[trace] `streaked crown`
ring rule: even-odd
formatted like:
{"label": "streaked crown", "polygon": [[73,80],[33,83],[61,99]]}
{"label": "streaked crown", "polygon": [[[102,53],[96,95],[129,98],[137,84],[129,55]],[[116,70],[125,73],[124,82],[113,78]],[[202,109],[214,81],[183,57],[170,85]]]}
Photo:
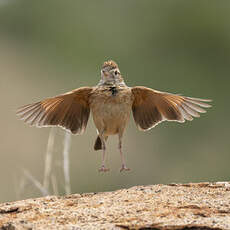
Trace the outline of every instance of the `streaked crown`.
{"label": "streaked crown", "polygon": [[102,69],[106,69],[104,68],[109,69],[113,69],[118,68],[118,67],[117,63],[111,60],[104,62],[103,67],[102,65]]}

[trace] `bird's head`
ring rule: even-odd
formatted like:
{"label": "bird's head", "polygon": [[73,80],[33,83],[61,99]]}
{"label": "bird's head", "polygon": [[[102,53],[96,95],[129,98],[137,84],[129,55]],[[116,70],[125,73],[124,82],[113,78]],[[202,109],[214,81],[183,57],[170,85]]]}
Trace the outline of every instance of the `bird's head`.
{"label": "bird's head", "polygon": [[101,70],[101,79],[100,83],[103,84],[113,84],[111,85],[118,84],[124,84],[123,79],[120,73],[120,71],[117,64],[114,61],[110,60],[105,62],[104,63]]}

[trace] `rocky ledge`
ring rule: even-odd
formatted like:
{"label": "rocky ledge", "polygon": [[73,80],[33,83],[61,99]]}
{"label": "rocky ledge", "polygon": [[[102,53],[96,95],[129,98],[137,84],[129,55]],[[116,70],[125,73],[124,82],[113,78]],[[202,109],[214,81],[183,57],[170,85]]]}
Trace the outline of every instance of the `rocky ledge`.
{"label": "rocky ledge", "polygon": [[62,197],[52,196],[0,204],[0,230],[28,229],[68,229],[72,230],[89,229],[153,229],[157,230],[192,229],[230,229],[230,182],[223,182],[207,183],[176,184],[140,186],[109,192],[98,193],[76,194]]}

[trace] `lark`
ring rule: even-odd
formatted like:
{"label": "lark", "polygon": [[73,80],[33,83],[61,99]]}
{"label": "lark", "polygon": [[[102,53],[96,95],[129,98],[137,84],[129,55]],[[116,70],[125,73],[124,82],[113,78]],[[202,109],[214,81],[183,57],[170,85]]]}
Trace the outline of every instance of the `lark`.
{"label": "lark", "polygon": [[192,121],[194,117],[200,117],[199,113],[205,113],[205,108],[209,108],[211,100],[188,97],[155,90],[142,86],[128,87],[125,83],[117,64],[111,60],[104,62],[101,71],[101,78],[98,84],[93,87],[82,87],[63,94],[21,107],[17,111],[17,115],[28,124],[39,127],[55,126],[59,126],[69,131],[74,134],[82,134],[86,128],[90,113],[91,112],[98,135],[95,142],[94,150],[102,150],[102,165],[98,171],[105,172],[109,170],[105,165],[106,145],[106,141],[110,135],[118,135],[119,142],[118,146],[122,163],[120,171],[126,170],[130,170],[126,165],[124,155],[122,149],[122,138],[126,127],[130,118],[132,112],[134,120],[139,130],[145,131],[151,129],[161,122],[166,121],[176,121],[182,123],[186,120]]}

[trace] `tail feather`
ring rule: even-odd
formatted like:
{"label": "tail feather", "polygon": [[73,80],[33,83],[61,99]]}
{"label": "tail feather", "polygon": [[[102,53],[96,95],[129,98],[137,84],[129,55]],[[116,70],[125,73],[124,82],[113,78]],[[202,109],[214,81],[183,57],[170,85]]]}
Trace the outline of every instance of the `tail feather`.
{"label": "tail feather", "polygon": [[94,149],[95,151],[103,149],[102,148],[102,143],[100,137],[98,136],[96,140],[94,145]]}
{"label": "tail feather", "polygon": [[[103,149],[102,148],[102,144],[101,140],[99,136],[98,135],[94,145],[94,149],[95,151]],[[108,137],[109,136],[105,136],[105,141],[107,141]]]}

